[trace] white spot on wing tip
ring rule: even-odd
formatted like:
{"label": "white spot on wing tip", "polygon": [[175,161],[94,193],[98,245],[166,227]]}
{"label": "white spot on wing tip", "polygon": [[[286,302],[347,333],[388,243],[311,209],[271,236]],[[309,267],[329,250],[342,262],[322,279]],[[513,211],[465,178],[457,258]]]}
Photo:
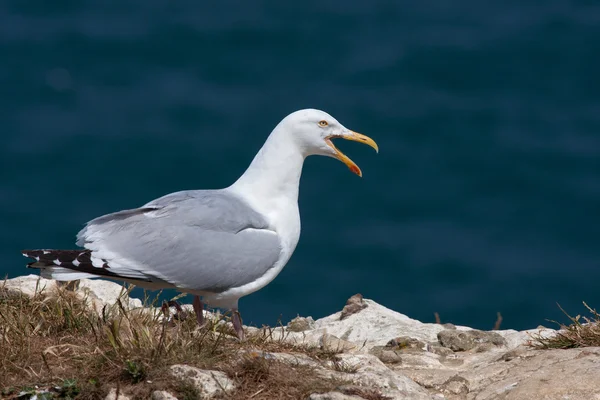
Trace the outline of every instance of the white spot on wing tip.
{"label": "white spot on wing tip", "polygon": [[56,265],[61,265],[61,261],[58,259],[56,259],[52,262]]}
{"label": "white spot on wing tip", "polygon": [[72,264],[76,267],[77,267],[81,264],[80,263],[76,258],[75,260],[73,260]]}
{"label": "white spot on wing tip", "polygon": [[33,257],[37,260],[36,261],[40,262],[38,261],[40,261],[40,257],[38,256]]}
{"label": "white spot on wing tip", "polygon": [[43,250],[43,254],[45,255],[50,253],[50,251]]}

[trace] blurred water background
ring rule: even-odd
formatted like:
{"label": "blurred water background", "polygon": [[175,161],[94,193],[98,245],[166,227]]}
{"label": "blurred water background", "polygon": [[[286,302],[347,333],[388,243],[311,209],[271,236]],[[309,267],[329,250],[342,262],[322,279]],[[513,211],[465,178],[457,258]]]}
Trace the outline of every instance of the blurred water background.
{"label": "blurred water background", "polygon": [[504,316],[503,328],[531,328],[562,317],[555,303],[574,313],[583,311],[581,300],[600,308],[600,2],[553,0],[368,1],[245,2],[61,0],[5,0],[0,5],[0,276],[30,274],[20,253],[21,248],[74,248],[74,236],[86,221],[101,214],[137,206],[173,190],[227,187],[241,174],[277,122],[295,109],[310,107],[326,110],[348,127],[375,138],[382,149],[379,156],[360,144],[338,143],[364,170],[361,180],[335,160],[313,156],[305,163],[300,194],[302,237],[293,258],[277,279],[265,288],[240,302],[245,323],[272,324],[281,316],[285,322],[299,314],[321,317],[341,309],[346,299],[357,292],[414,318],[429,322],[438,311],[443,321],[491,329],[499,310]]}

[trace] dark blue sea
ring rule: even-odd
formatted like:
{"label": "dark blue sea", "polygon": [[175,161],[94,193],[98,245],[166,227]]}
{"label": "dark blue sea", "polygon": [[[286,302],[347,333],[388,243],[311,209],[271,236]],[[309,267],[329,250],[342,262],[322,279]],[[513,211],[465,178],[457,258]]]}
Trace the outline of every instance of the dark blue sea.
{"label": "dark blue sea", "polygon": [[283,272],[267,288],[240,300],[244,323],[273,324],[281,317],[284,323],[298,314],[321,317],[340,310],[348,296],[358,293],[417,319],[432,322],[437,311],[443,321],[491,329],[499,311],[504,317],[502,328],[529,329],[562,317],[556,303],[575,315],[584,311],[581,301],[600,307],[600,1],[475,0],[246,2],[67,0],[4,0],[0,6],[0,274],[12,277],[30,273],[19,250],[26,248],[74,248],[75,235],[85,222],[102,214],[138,206],[174,190],[227,187],[243,172],[274,126],[291,111],[308,107],[326,110],[346,126],[376,139],[382,151],[377,155],[367,147],[347,142],[338,144],[364,171],[360,180],[334,159],[312,157],[306,161],[300,191],[302,234],[296,252]]}

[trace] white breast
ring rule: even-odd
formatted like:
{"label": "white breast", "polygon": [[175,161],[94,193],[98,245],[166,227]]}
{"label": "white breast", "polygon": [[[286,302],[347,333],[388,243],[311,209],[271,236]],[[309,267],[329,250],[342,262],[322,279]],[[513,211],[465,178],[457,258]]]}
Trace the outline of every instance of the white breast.
{"label": "white breast", "polygon": [[[260,204],[251,204],[254,202],[249,198],[250,205],[257,211],[264,215],[269,223],[269,229],[275,231],[279,238],[281,245],[281,253],[279,258],[275,264],[261,277],[254,281],[239,287],[233,288],[219,294],[210,295],[206,300],[212,305],[228,308],[237,307],[237,300],[242,297],[254,292],[262,288],[271,282],[281,271],[287,263],[292,255],[299,240],[301,227],[299,211],[297,202],[283,201],[271,201],[268,205],[264,203]],[[235,306],[231,303],[235,301]]]}

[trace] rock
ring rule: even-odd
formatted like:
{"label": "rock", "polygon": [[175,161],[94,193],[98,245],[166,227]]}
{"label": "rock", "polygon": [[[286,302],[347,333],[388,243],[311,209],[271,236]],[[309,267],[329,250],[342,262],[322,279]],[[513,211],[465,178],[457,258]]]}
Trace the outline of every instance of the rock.
{"label": "rock", "polygon": [[402,364],[403,369],[412,367],[417,368],[437,368],[442,366],[440,363],[440,356],[435,353],[429,352],[416,348],[404,348],[381,346],[377,346],[370,350],[370,353],[378,357],[383,362],[389,364]]}
{"label": "rock", "polygon": [[391,350],[386,347],[379,347],[371,350],[373,355],[377,356],[382,362],[389,364],[401,364],[402,368],[438,368],[442,366],[440,362],[440,356],[433,353],[428,353],[424,352],[420,353],[403,352],[402,350]]}
{"label": "rock", "polygon": [[320,341],[321,348],[324,350],[338,353],[339,352],[347,352],[356,349],[357,345],[351,342],[344,340],[340,339],[336,336],[324,333]]}
{"label": "rock", "polygon": [[523,346],[507,351],[495,347],[485,352],[461,352],[448,356],[446,361],[442,356],[438,367],[430,366],[410,365],[404,360],[399,364],[389,365],[395,372],[405,374],[432,394],[445,396],[453,400],[493,400],[500,399],[507,400],[536,399],[561,400],[565,399],[578,400],[600,398],[600,348],[593,348],[558,350],[536,350]]}
{"label": "rock", "polygon": [[[355,344],[357,348],[351,351],[369,353],[373,347],[386,345],[410,348],[417,352],[421,349],[440,355],[447,355],[451,353],[450,347],[457,348],[468,348],[477,351],[488,351],[497,347],[503,347],[505,351],[512,349],[530,342],[533,335],[539,334],[544,337],[552,336],[556,331],[549,329],[525,331],[520,332],[513,330],[482,332],[467,334],[466,339],[453,344],[448,342],[460,337],[461,332],[473,331],[471,328],[446,324],[424,323],[410,318],[402,314],[389,309],[369,299],[363,299],[359,294],[348,300],[348,304],[358,304],[359,313],[339,312],[314,321],[314,326],[310,329],[297,332],[289,329],[273,328],[269,333],[273,340],[283,340],[296,344],[301,344],[309,346],[319,346],[325,333]],[[443,339],[448,348],[441,345],[438,339],[438,333],[443,331]]]}
{"label": "rock", "polygon": [[[600,349],[536,350],[527,345],[534,335],[549,337],[556,334],[555,330],[545,329],[524,331],[504,330],[486,332],[459,326],[448,329],[438,324],[425,324],[388,309],[368,299],[360,300],[368,306],[353,314],[345,313],[344,318],[338,313],[315,321],[314,328],[301,332],[287,332],[291,337],[313,340],[327,334],[358,345],[352,352],[338,355],[343,369],[325,370],[313,367],[325,376],[347,380],[364,387],[374,388],[393,398],[444,398],[450,400],[474,400],[562,399],[578,400],[600,398]],[[348,395],[338,389],[337,393]]]}
{"label": "rock", "polygon": [[250,326],[243,326],[245,333],[246,337],[250,338],[251,337],[260,337],[263,331],[259,328]]}
{"label": "rock", "polygon": [[[383,362],[393,364],[405,363],[412,366],[420,365],[425,366],[430,364],[427,360],[428,358],[437,357],[433,355],[424,355],[432,347],[419,340],[405,336],[401,336],[391,340],[384,346],[375,346],[368,352],[376,356]],[[436,365],[440,364],[436,359],[435,364]]]}
{"label": "rock", "polygon": [[379,358],[382,362],[391,364],[402,363],[401,355],[401,351],[395,350],[390,348],[386,346],[375,346],[370,350],[370,354],[371,354]]}
{"label": "rock", "polygon": [[385,346],[394,350],[411,351],[415,351],[419,353],[427,350],[427,344],[417,339],[410,337],[406,336],[402,336],[390,340]]}
{"label": "rock", "polygon": [[[379,393],[392,399],[503,400],[537,399],[552,400],[600,400],[600,348],[592,347],[580,349],[554,350],[534,350],[530,344],[536,337],[547,338],[556,335],[557,331],[545,328],[523,331],[507,330],[486,332],[459,326],[449,328],[439,324],[419,322],[360,296],[353,296],[343,311],[315,321],[310,318],[296,318],[286,327],[248,329],[248,333],[259,337],[258,344],[263,340],[286,341],[340,353],[328,361],[312,358],[299,349],[278,353],[255,350],[246,345],[238,358],[257,357],[308,367],[320,376],[350,383],[371,392],[345,390],[342,385],[330,393],[314,393],[308,398],[318,400],[344,400],[361,398],[377,398]],[[205,399],[214,396],[227,398],[233,394],[223,393],[234,389],[234,384],[223,372],[202,370],[190,366],[176,365],[170,369],[175,377],[192,381]],[[21,294],[33,296],[38,285],[46,291],[56,290],[56,282],[32,275],[9,280],[0,285],[0,295]],[[102,304],[114,303],[120,293],[121,287],[113,282],[81,280],[76,292]],[[154,392],[152,400],[174,399],[168,392]],[[125,306],[134,307],[141,305],[135,300],[124,299]],[[116,399],[116,390],[112,390],[108,398]],[[119,399],[126,399],[126,395],[120,394]]]}
{"label": "rock", "polygon": [[347,395],[340,392],[327,392],[329,393],[318,394],[314,394],[310,395],[309,400],[364,400],[364,398],[357,396],[351,395]]}
{"label": "rock", "polygon": [[543,338],[549,338],[556,335],[556,330],[545,328],[540,329],[536,329],[520,331],[510,330],[494,331],[503,337],[506,340],[508,349],[516,348],[523,345],[528,345],[532,340],[532,336]]}
{"label": "rock", "polygon": [[17,277],[12,279],[8,279],[0,283],[0,289],[2,289],[10,294],[19,294],[21,293],[32,298],[37,293],[46,293],[55,291],[57,286],[55,281],[42,278],[38,275],[30,274],[31,275]]}
{"label": "rock", "polygon": [[348,385],[342,385],[337,387],[335,390],[348,396],[354,396],[361,399],[373,399],[382,400],[387,399],[383,395],[379,390],[362,386],[350,384]]}
{"label": "rock", "polygon": [[[105,305],[112,306],[120,297],[123,306],[130,309],[143,307],[141,300],[129,297],[125,291],[124,287],[115,282],[104,280],[78,279],[79,284],[74,286],[74,292],[81,298],[87,298],[91,303],[97,312],[101,312]],[[43,278],[37,275],[29,275],[6,280],[3,284],[0,282],[0,289],[3,289],[9,293],[21,293],[30,297],[34,297],[35,293],[50,294],[54,293],[58,287],[69,288],[65,285],[58,285],[57,281]]]}
{"label": "rock", "polygon": [[441,392],[447,392],[451,393],[455,395],[459,395],[462,397],[466,396],[469,391],[468,381],[460,376],[453,376],[441,386]]}
{"label": "rock", "polygon": [[263,332],[260,336],[268,338],[273,341],[284,341],[293,344],[308,347],[321,347],[323,334],[328,332],[326,329],[315,329],[299,332],[290,331],[284,328],[278,328],[273,328]]}
{"label": "rock", "polygon": [[302,317],[298,316],[291,320],[287,325],[287,330],[294,332],[300,332],[308,330],[313,329],[314,325],[314,321],[312,317]]}
{"label": "rock", "polygon": [[[313,329],[300,332],[283,331],[275,329],[272,333],[273,340],[285,340],[292,343],[312,346],[319,345],[322,335],[326,333],[353,343],[358,347],[355,351],[366,353],[375,346],[385,346],[391,339],[404,336],[412,338],[424,343],[437,342],[437,333],[444,329],[441,325],[432,323],[426,324],[384,307],[371,300],[363,299],[364,304],[368,306],[358,313],[346,315],[344,319],[340,319],[341,313],[336,313],[327,317],[316,320]],[[458,327],[458,331],[468,330],[470,328]]]}
{"label": "rock", "polygon": [[[337,354],[337,360],[326,363],[319,362],[303,354],[276,353],[260,352],[246,352],[242,353],[244,357],[261,357],[287,363],[291,365],[302,365],[311,367],[315,372],[327,380],[332,378],[350,382],[371,391],[379,391],[392,399],[402,399],[429,400],[430,397],[425,390],[403,374],[392,371],[374,356],[365,354]],[[343,394],[345,390],[337,390]],[[322,395],[332,395],[328,393]],[[355,393],[345,393],[351,395]],[[321,397],[325,399],[330,397]]]}
{"label": "rock", "polygon": [[346,374],[338,375],[339,378],[351,380],[354,384],[369,388],[374,388],[380,390],[383,395],[391,397],[394,399],[403,399],[408,398],[417,400],[426,399],[430,399],[428,392],[402,373],[395,372],[388,368],[376,356],[365,354],[340,354],[338,357],[342,363],[355,371],[351,374]]}
{"label": "rock", "polygon": [[322,366],[319,362],[305,354],[280,353],[274,352],[252,351],[243,350],[238,353],[243,357],[256,358],[263,358],[267,360],[272,360],[287,363],[293,365],[303,365],[308,366],[314,368],[318,368]]}
{"label": "rock", "polygon": [[368,304],[363,301],[363,297],[360,293],[352,296],[347,300],[346,304],[341,312],[339,319],[342,320],[346,318],[351,315],[355,314],[368,307]]}
{"label": "rock", "polygon": [[117,394],[117,390],[116,388],[112,388],[109,392],[109,393],[105,398],[104,400],[130,400],[130,397],[124,395],[120,390]]}
{"label": "rock", "polygon": [[416,368],[423,369],[440,368],[444,366],[441,361],[442,361],[442,357],[434,353],[425,352],[421,354],[411,353],[401,354],[400,356],[402,367],[407,368]]}
{"label": "rock", "polygon": [[178,364],[170,367],[172,375],[177,379],[190,381],[196,388],[202,396],[210,398],[218,394],[225,393],[234,390],[235,388],[234,382],[228,378],[226,374],[220,371],[204,370],[186,365]]}
{"label": "rock", "polygon": [[428,389],[439,389],[454,376],[457,376],[457,372],[449,369],[424,369],[418,368],[412,369],[402,369],[401,371],[407,375],[410,378],[421,386]]}
{"label": "rock", "polygon": [[489,400],[501,398],[507,400],[529,399],[568,400],[588,400],[600,398],[600,348],[591,348],[560,350],[529,350],[527,357],[518,357],[508,361],[491,361],[469,369],[460,374],[467,382],[471,393],[477,393],[476,400]]}
{"label": "rock", "polygon": [[529,354],[531,354],[529,350],[532,350],[529,348],[524,347],[526,346],[521,346],[519,347],[504,353],[501,357],[499,357],[497,361],[510,361],[516,358],[527,357],[532,355]]}
{"label": "rock", "polygon": [[465,351],[477,348],[478,351],[482,351],[487,350],[493,346],[501,346],[506,345],[506,341],[502,336],[495,332],[487,332],[476,330],[463,331],[453,330],[444,330],[438,333],[438,339],[441,345],[454,351]]}
{"label": "rock", "polygon": [[151,396],[151,400],[178,400],[177,397],[173,396],[173,395],[166,391],[154,391]]}
{"label": "rock", "polygon": [[142,307],[142,301],[139,299],[129,297],[125,288],[119,284],[111,281],[96,279],[81,279],[79,285],[77,292],[83,294],[87,294],[92,301],[92,303],[99,313],[105,305],[110,306],[116,304],[119,299],[125,308],[129,309],[133,309]]}
{"label": "rock", "polygon": [[[451,354],[445,355],[440,356],[440,363],[446,368],[459,368],[465,364],[465,355],[462,353],[456,353],[452,352]],[[472,359],[466,358],[470,361]],[[467,353],[467,358],[469,355]]]}
{"label": "rock", "polygon": [[440,343],[428,346],[428,351],[433,352],[431,353],[437,354],[441,356],[446,356],[454,353],[451,349],[441,346]]}

